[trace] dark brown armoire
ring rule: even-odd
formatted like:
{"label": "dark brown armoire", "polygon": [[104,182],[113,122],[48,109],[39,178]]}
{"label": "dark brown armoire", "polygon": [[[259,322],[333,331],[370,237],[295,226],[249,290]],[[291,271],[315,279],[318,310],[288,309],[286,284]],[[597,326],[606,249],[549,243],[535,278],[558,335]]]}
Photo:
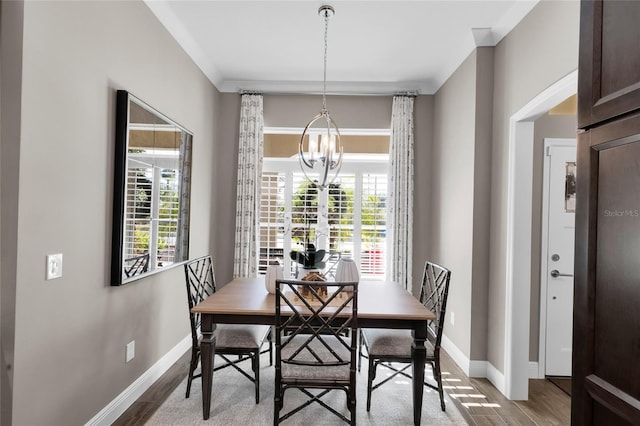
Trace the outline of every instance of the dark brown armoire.
{"label": "dark brown armoire", "polygon": [[640,1],[607,0],[581,2],[578,104],[578,141],[574,319],[573,358],[572,420],[574,426],[640,424]]}

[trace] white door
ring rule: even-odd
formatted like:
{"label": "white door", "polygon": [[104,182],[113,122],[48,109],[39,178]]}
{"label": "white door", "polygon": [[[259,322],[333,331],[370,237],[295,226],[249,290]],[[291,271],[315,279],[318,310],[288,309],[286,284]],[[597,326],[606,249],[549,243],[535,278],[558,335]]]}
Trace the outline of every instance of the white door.
{"label": "white door", "polygon": [[545,376],[570,376],[572,355],[572,323],[573,311],[575,208],[576,145],[573,139],[551,139],[546,141],[546,155],[545,180],[547,184],[544,190],[545,203],[543,203],[543,215],[546,215],[547,235],[546,263],[546,271],[542,279],[546,286]]}

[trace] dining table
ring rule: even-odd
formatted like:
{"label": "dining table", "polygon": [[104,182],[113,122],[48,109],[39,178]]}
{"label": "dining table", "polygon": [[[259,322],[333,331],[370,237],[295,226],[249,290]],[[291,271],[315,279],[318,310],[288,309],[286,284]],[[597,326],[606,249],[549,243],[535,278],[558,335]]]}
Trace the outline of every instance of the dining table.
{"label": "dining table", "polygon": [[[266,291],[264,275],[252,278],[236,278],[220,288],[201,303],[192,308],[192,312],[201,314],[201,358],[203,419],[207,420],[210,415],[215,348],[215,334],[216,324],[254,324],[275,325],[275,295]],[[358,285],[358,306],[357,319],[359,328],[412,329],[413,342],[411,350],[412,356],[412,387],[414,424],[419,425],[421,420],[426,354],[425,341],[427,333],[427,321],[435,319],[435,315],[418,301],[419,300],[397,283],[388,281],[369,281],[361,280]]]}

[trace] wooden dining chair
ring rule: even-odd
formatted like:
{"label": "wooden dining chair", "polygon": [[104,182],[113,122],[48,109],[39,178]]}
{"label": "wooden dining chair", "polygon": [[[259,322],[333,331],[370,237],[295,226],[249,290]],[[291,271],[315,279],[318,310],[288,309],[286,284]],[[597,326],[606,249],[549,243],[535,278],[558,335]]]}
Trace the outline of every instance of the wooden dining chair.
{"label": "wooden dining chair", "polygon": [[[215,331],[215,354],[224,360],[224,364],[214,368],[214,371],[229,367],[234,368],[255,384],[255,396],[256,404],[259,403],[259,377],[261,347],[267,341],[269,347],[263,353],[269,351],[270,365],[272,365],[272,348],[270,330],[270,325],[218,324]],[[188,301],[192,340],[192,349],[186,393],[186,398],[189,398],[191,385],[194,378],[201,377],[201,374],[194,374],[200,360],[200,336],[201,314],[191,312],[192,308],[204,300],[216,291],[215,279],[211,256],[204,256],[190,261],[185,264],[185,269]],[[236,364],[251,359],[251,367],[254,374],[253,378]],[[230,359],[228,355],[237,355],[237,359]]]}
{"label": "wooden dining chair", "polygon": [[[366,348],[368,359],[367,411],[370,411],[371,401],[371,395],[373,391],[399,374],[411,379],[411,374],[405,371],[412,365],[411,349],[413,338],[410,330],[384,329],[362,329],[360,335],[360,343],[359,358],[361,365],[362,347]],[[435,319],[427,322],[426,361],[431,365],[436,384],[425,382],[426,386],[438,391],[442,410],[445,411],[445,407],[440,364],[440,349],[445,320],[446,306],[451,273],[448,269],[431,262],[426,262],[425,264],[419,301],[435,315]],[[376,375],[376,369],[380,364],[392,370],[392,374],[373,386]],[[393,363],[401,363],[406,365],[397,368]]]}
{"label": "wooden dining chair", "polygon": [[[316,282],[285,280],[277,280],[276,299],[275,341],[276,345],[274,412],[274,424],[278,424],[314,402],[319,404],[349,424],[356,425],[356,362],[357,340],[357,282]],[[349,418],[320,399],[333,390],[341,390],[346,393],[347,407],[350,413]],[[306,402],[280,416],[284,403],[284,393],[291,388],[299,389],[307,398]],[[310,389],[322,389],[315,393]],[[343,336],[347,330],[350,337]]]}

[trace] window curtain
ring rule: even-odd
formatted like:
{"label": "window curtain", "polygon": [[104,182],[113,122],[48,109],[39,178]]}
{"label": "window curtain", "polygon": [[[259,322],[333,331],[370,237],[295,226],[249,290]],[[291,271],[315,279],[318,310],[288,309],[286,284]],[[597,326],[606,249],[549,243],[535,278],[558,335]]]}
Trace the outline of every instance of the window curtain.
{"label": "window curtain", "polygon": [[174,258],[176,262],[187,259],[189,244],[189,231],[190,189],[191,169],[192,161],[191,154],[192,150],[191,135],[183,131],[181,137],[179,152],[179,189],[178,194],[181,194],[180,205],[180,209],[178,213],[177,228],[177,234]]}
{"label": "window curtain", "polygon": [[413,227],[413,193],[414,161],[413,147],[414,143],[413,126],[413,116],[414,98],[409,96],[393,96],[392,117],[390,143],[390,161],[387,212],[388,251],[389,278],[411,291],[412,286],[412,249]]}
{"label": "window curtain", "polygon": [[238,159],[236,213],[234,271],[234,278],[243,277],[257,277],[258,265],[259,220],[260,194],[263,151],[263,95],[251,94],[242,94],[241,101]]}

